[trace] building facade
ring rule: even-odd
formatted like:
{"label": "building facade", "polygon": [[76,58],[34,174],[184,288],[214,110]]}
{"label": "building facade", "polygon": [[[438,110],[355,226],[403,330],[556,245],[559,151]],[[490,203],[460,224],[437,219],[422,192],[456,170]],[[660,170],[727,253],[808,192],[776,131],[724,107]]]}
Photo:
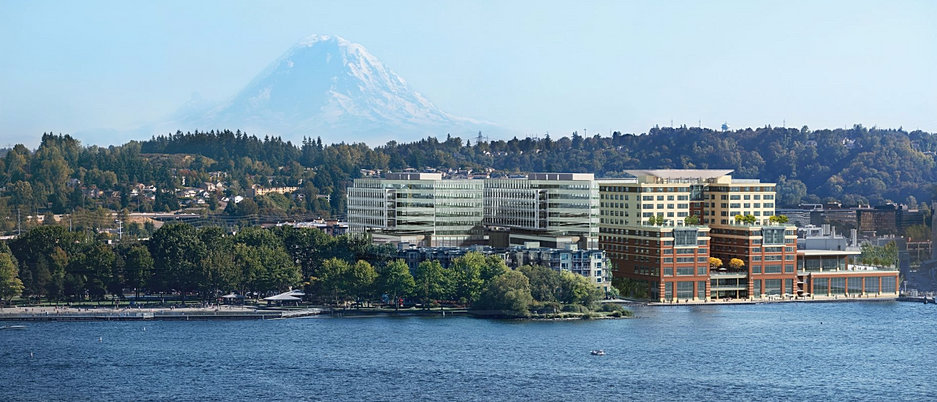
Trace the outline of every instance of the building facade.
{"label": "building facade", "polygon": [[397,257],[404,260],[411,269],[415,269],[422,261],[431,260],[438,261],[442,267],[448,268],[454,260],[470,252],[477,252],[487,256],[496,256],[502,259],[508,267],[515,269],[525,265],[539,265],[558,271],[568,271],[586,277],[599,288],[606,292],[611,285],[611,277],[605,252],[597,249],[587,250],[578,249],[574,244],[562,249],[542,247],[532,243],[525,246],[517,246],[506,248],[478,247],[399,247]]}
{"label": "building facade", "polygon": [[598,249],[599,217],[599,189],[592,174],[580,173],[533,173],[524,178],[485,179],[484,202],[484,224],[491,228],[502,228],[508,231],[508,245],[519,245],[533,241],[552,247],[562,247],[564,243],[574,243],[581,249]]}
{"label": "building facade", "polygon": [[[754,243],[762,241],[762,225],[768,225],[774,215],[775,184],[748,179],[732,179],[730,170],[626,170],[634,179],[599,179],[600,199],[600,248],[607,251],[612,262],[615,277],[627,278],[646,288],[648,297],[657,301],[702,300],[727,297],[744,298],[759,296],[764,292],[774,293],[779,289],[792,289],[794,280],[793,259],[786,264],[784,258],[795,258],[795,245],[781,245],[780,272],[775,273],[774,245],[765,256],[762,246],[752,247]],[[731,258],[742,259],[751,271],[721,269],[710,272],[709,258],[718,252],[727,265]],[[739,223],[736,216],[749,216],[755,225]],[[763,270],[764,258],[769,258],[768,273]],[[775,286],[779,278],[782,286]],[[790,234],[793,243],[796,235]]]}
{"label": "building facade", "polygon": [[[795,226],[770,226],[734,224],[730,225],[718,224],[711,226],[712,247],[711,254],[722,261],[723,266],[714,271],[712,280],[713,298],[759,298],[763,296],[794,296],[798,294],[796,266],[797,262],[797,238]],[[740,267],[730,267],[731,259],[739,259],[745,264]]]}
{"label": "building facade", "polygon": [[615,229],[607,229],[602,234],[603,249],[607,252],[614,268],[613,277],[627,278],[645,290],[649,299],[661,301],[688,300],[709,300],[709,228],[705,226],[638,226],[629,228]]}
{"label": "building facade", "polygon": [[817,299],[829,298],[884,297],[897,297],[899,292],[898,270],[894,268],[876,267],[850,264],[850,259],[860,255],[859,251],[831,250],[799,250],[798,255],[798,280],[803,286],[801,296]]}
{"label": "building facade", "polygon": [[354,234],[371,234],[374,240],[380,242],[410,242],[426,246],[462,246],[485,243],[485,238],[482,222],[484,211],[483,198],[485,181],[466,179],[444,180],[440,173],[388,173],[385,178],[357,178],[348,189],[348,217],[349,231]]}
{"label": "building facade", "polygon": [[696,217],[696,223],[707,224],[731,224],[738,215],[749,215],[754,217],[757,223],[767,224],[775,209],[775,183],[761,183],[755,179],[735,179],[730,176],[732,170],[694,170],[664,169],[660,170],[630,170],[625,172],[632,175],[633,179],[599,179],[600,193],[601,223],[610,226],[630,226],[647,224],[650,218],[663,219],[662,225],[675,226],[682,225],[688,217]]}

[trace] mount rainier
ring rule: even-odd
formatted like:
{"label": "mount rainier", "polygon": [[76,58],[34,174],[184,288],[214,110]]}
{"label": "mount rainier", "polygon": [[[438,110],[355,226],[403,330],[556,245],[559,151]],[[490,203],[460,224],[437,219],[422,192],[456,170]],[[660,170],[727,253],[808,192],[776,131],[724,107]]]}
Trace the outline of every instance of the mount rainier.
{"label": "mount rainier", "polygon": [[235,96],[227,102],[211,107],[181,109],[171,121],[158,125],[164,130],[198,130],[239,129],[258,136],[275,135],[297,142],[304,137],[314,138],[320,136],[327,142],[366,142],[373,145],[382,144],[389,140],[410,141],[429,136],[445,138],[446,133],[473,140],[480,130],[485,134],[504,134],[506,130],[491,123],[453,116],[441,110],[413,89],[400,77],[384,65],[361,45],[333,35],[313,35],[299,42],[270,65]]}

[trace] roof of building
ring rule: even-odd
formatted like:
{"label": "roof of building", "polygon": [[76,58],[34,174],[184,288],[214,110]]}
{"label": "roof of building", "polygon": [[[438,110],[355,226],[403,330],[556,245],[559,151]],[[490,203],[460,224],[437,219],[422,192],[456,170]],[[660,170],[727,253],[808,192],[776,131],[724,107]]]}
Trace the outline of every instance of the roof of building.
{"label": "roof of building", "polygon": [[703,169],[656,169],[654,170],[626,170],[625,172],[636,177],[647,176],[651,176],[666,179],[698,179],[703,180],[712,179],[731,174],[735,170]]}
{"label": "roof of building", "polygon": [[845,256],[860,255],[862,251],[844,250],[827,250],[805,249],[798,249],[797,254],[805,257],[818,256]]}
{"label": "roof of building", "polygon": [[594,173],[529,173],[526,177],[530,180],[594,180]]}
{"label": "roof of building", "polygon": [[442,173],[420,172],[398,172],[394,173],[390,172],[385,175],[385,179],[394,180],[442,180]]}
{"label": "roof of building", "polygon": [[264,300],[271,301],[302,301],[301,296],[304,296],[304,291],[297,289],[277,294],[277,295],[264,298]]}

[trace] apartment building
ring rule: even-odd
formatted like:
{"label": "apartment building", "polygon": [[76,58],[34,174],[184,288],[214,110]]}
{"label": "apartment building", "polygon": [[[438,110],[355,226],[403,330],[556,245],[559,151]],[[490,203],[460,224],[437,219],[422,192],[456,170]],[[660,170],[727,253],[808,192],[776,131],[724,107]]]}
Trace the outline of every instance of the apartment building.
{"label": "apartment building", "polygon": [[628,179],[599,179],[600,193],[601,221],[608,225],[639,225],[647,223],[650,218],[663,218],[663,225],[680,226],[690,216],[695,216],[700,224],[727,224],[735,220],[736,215],[753,215],[758,223],[766,223],[775,210],[775,183],[763,183],[756,179],[736,179],[731,177],[732,170],[682,169],[663,169],[659,170],[629,170],[625,172],[635,177]]}
{"label": "apartment building", "polygon": [[[794,225],[772,226],[733,224],[715,224],[710,226],[712,239],[711,250],[712,256],[718,258],[723,262],[723,266],[714,271],[711,280],[712,298],[758,298],[764,296],[798,295],[796,264],[797,264],[797,229]],[[740,267],[729,267],[731,259],[740,259],[744,265]]]}
{"label": "apartment building", "polygon": [[586,277],[598,288],[607,292],[611,284],[611,276],[607,266],[606,252],[597,249],[585,250],[578,249],[575,245],[568,245],[561,249],[542,247],[536,243],[529,243],[522,246],[514,246],[506,248],[480,247],[421,247],[401,246],[398,250],[397,257],[406,261],[410,269],[415,269],[420,262],[428,260],[438,261],[442,266],[447,268],[452,264],[453,260],[470,252],[477,252],[487,256],[496,256],[502,259],[508,267],[515,269],[525,265],[539,265],[558,271],[568,271]]}
{"label": "apartment building", "polygon": [[[750,246],[762,240],[763,225],[769,225],[774,212],[775,184],[752,179],[736,179],[731,176],[732,170],[696,169],[663,169],[659,170],[630,170],[625,172],[635,177],[622,179],[599,179],[600,207],[600,248],[607,251],[612,262],[615,277],[629,278],[647,287],[647,294],[653,300],[665,301],[688,300],[706,300],[725,297],[740,298],[759,296],[766,291],[773,294],[796,277],[793,272],[776,278],[774,246],[764,256],[764,248]],[[758,272],[709,271],[709,256],[718,252],[727,265],[731,258],[744,259],[748,268]],[[796,258],[793,251],[785,253],[787,245],[782,247],[780,268],[783,274],[785,258]],[[754,224],[743,224],[735,219],[739,215],[753,217]],[[766,275],[763,270],[763,257],[772,261]],[[781,285],[777,287],[776,279],[781,279]],[[796,242],[796,234],[792,234],[792,241]]]}
{"label": "apartment building", "polygon": [[613,277],[629,278],[645,288],[649,299],[661,301],[686,300],[709,300],[709,228],[705,226],[635,226],[621,229],[607,229],[601,235],[601,243],[614,267]]}

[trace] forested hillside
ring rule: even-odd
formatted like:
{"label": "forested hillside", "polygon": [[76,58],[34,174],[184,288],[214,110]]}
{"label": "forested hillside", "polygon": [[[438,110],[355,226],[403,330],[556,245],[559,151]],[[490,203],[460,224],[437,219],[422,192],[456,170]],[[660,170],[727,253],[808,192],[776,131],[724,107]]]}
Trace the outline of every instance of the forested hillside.
{"label": "forested hillside", "polygon": [[[835,199],[849,205],[868,203],[875,205],[888,201],[929,201],[935,196],[937,136],[921,131],[886,130],[856,126],[851,129],[818,130],[765,127],[724,132],[698,128],[654,128],[644,135],[619,134],[585,137],[576,134],[556,139],[547,137],[477,142],[450,137],[442,141],[432,138],[405,144],[389,143],[374,148],[358,143],[322,144],[321,140],[308,138],[301,144],[292,144],[275,137],[260,138],[237,131],[177,133],[112,147],[83,146],[70,136],[46,134],[36,151],[20,145],[6,151],[0,161],[0,203],[1,229],[10,230],[20,216],[102,209],[135,211],[173,211],[185,205],[179,197],[182,188],[206,188],[206,183],[224,183],[222,189],[205,196],[205,212],[230,215],[263,214],[277,216],[342,215],[345,187],[365,170],[440,169],[495,169],[494,175],[535,171],[594,172],[598,176],[622,176],[627,169],[676,168],[708,168],[735,169],[735,176],[779,183],[779,206]],[[293,195],[274,194],[257,197],[236,208],[220,208],[222,198],[247,194],[253,185],[298,187]],[[149,197],[139,189],[151,185],[155,190]]]}

